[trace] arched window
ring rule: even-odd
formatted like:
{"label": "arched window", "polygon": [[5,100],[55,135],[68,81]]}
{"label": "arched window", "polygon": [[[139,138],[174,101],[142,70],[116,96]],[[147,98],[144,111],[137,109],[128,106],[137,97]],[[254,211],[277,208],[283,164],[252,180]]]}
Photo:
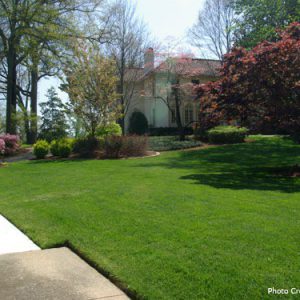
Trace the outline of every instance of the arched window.
{"label": "arched window", "polygon": [[186,125],[190,124],[193,120],[193,106],[191,104],[187,104],[185,107],[184,113],[184,117],[185,125]]}

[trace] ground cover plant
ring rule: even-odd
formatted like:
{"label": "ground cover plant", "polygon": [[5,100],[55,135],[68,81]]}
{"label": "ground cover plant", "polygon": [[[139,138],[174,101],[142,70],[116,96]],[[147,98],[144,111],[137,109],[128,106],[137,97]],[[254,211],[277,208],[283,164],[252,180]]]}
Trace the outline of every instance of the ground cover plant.
{"label": "ground cover plant", "polygon": [[203,144],[200,142],[188,137],[183,141],[179,141],[177,136],[150,136],[149,139],[149,148],[154,151],[164,151],[175,150],[191,148],[200,146]]}
{"label": "ground cover plant", "polygon": [[130,160],[91,160],[31,161],[14,163],[0,169],[1,194],[0,201],[0,212],[15,224],[43,248],[53,247],[68,243],[102,270],[142,297],[152,299],[268,299],[267,287],[300,287],[299,262],[300,179],[274,175],[274,168],[296,165],[300,160],[300,146],[286,138],[274,137],[250,137],[254,142],[214,147],[193,151],[176,151],[163,153],[158,157]]}

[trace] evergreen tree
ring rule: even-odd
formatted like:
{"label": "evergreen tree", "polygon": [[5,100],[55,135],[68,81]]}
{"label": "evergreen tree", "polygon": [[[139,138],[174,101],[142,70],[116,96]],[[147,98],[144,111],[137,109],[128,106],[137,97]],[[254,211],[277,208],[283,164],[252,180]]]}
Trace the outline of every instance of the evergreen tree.
{"label": "evergreen tree", "polygon": [[53,87],[51,87],[47,92],[48,101],[40,104],[42,117],[41,116],[42,124],[40,130],[39,138],[47,140],[49,142],[55,139],[58,139],[66,137],[69,126],[68,126],[64,109],[64,105]]}

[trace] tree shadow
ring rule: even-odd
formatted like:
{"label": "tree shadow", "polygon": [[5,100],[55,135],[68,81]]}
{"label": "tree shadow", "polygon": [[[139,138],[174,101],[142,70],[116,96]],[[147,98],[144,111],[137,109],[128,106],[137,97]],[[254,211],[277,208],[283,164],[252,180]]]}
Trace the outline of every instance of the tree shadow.
{"label": "tree shadow", "polygon": [[225,188],[238,190],[242,189],[263,190],[280,191],[288,193],[300,192],[300,178],[293,178],[280,175],[275,170],[300,163],[300,146],[295,144],[291,140],[275,139],[266,140],[259,140],[251,143],[221,146],[195,151],[189,151],[179,152],[177,156],[171,156],[157,164],[151,164],[151,166],[161,166],[169,168],[191,170],[191,174],[180,177],[180,179],[193,181],[196,184],[208,185],[217,188]]}

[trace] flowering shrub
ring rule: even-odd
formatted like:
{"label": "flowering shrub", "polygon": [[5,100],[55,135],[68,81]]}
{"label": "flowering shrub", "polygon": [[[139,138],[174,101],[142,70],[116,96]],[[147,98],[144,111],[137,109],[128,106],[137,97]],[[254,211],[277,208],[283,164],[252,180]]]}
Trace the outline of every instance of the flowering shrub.
{"label": "flowering shrub", "polygon": [[0,139],[0,156],[3,155],[4,155],[5,151],[5,141],[2,139]]}
{"label": "flowering shrub", "polygon": [[[0,143],[0,154],[5,155],[12,155],[16,153],[19,150],[20,146],[20,140],[18,136],[16,135],[5,134],[0,136],[0,141],[3,141],[1,142]],[[3,143],[4,141],[4,145],[3,147]]]}

